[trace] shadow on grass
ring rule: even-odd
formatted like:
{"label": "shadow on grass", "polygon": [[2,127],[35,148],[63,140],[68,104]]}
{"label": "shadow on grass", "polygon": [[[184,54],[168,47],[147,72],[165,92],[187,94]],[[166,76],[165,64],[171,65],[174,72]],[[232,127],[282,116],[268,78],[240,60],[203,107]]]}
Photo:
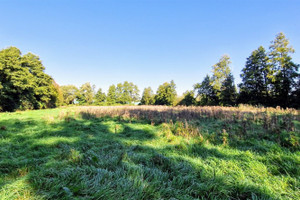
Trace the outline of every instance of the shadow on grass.
{"label": "shadow on grass", "polygon": [[[157,127],[135,121],[131,122],[108,118],[97,119],[91,118],[81,120],[72,118],[55,122],[37,121],[31,118],[25,121],[1,120],[0,124],[6,124],[7,130],[0,131],[0,171],[2,180],[0,184],[0,192],[4,190],[9,191],[14,183],[20,179],[25,180],[24,184],[30,185],[32,192],[32,197],[48,199],[118,199],[185,199],[269,199],[276,198],[265,187],[247,183],[222,174],[218,174],[213,168],[206,168],[190,161],[187,157],[199,156],[205,162],[210,156],[218,159],[237,160],[241,158],[226,155],[215,149],[209,149],[204,146],[193,146],[185,151],[176,145],[158,149],[145,144],[148,142],[157,139]],[[176,155],[171,155],[173,150],[181,152]],[[26,193],[20,188],[19,194]]]}

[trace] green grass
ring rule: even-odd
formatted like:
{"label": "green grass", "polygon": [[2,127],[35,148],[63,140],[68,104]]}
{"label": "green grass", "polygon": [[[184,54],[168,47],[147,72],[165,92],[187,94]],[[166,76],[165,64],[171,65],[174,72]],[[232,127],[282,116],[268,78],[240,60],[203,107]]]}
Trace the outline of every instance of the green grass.
{"label": "green grass", "polygon": [[225,126],[229,133],[239,129],[239,124],[229,125],[221,121],[211,120],[195,122],[196,126],[200,127],[201,136],[185,137],[172,133],[166,124],[154,125],[141,121],[130,121],[117,118],[93,118],[87,119],[77,116],[60,117],[61,109],[55,109],[0,114],[0,199],[150,199],[297,199],[300,195],[300,151],[296,148],[283,147],[269,137],[259,139],[254,133],[260,136],[265,132],[258,126],[250,133],[254,134],[247,139],[240,139],[233,136],[228,137],[227,145],[223,143],[221,131]]}

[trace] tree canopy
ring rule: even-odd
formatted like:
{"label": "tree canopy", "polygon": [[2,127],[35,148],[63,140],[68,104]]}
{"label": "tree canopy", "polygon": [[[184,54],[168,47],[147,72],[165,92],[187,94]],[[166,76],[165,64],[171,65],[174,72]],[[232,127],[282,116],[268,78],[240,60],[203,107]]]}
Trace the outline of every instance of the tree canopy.
{"label": "tree canopy", "polygon": [[79,104],[84,105],[88,105],[93,103],[94,94],[94,90],[95,86],[93,84],[93,86],[88,82],[84,84],[79,88],[79,90],[77,92],[76,98],[77,96],[77,102],[78,100]]}
{"label": "tree canopy", "polygon": [[174,102],[177,95],[176,88],[176,86],[173,80],[170,83],[166,82],[159,86],[155,96],[155,104],[158,105],[174,105]]}
{"label": "tree canopy", "polygon": [[22,56],[21,52],[18,48],[14,47],[10,47],[0,51],[0,109],[4,111],[13,111],[17,109],[34,109],[49,108],[56,107],[60,102],[60,92],[59,87],[54,81],[52,77],[48,75],[44,72],[45,68],[42,63],[39,57],[31,53],[26,54]]}
{"label": "tree canopy", "polygon": [[77,97],[78,89],[76,86],[72,85],[64,85],[66,86],[61,86],[61,89],[63,94],[64,104],[68,105],[71,104],[75,104],[75,101]]}
{"label": "tree canopy", "polygon": [[155,96],[152,89],[150,88],[152,87],[148,87],[144,89],[141,100],[141,104],[144,105],[153,105],[155,102],[154,96]]}
{"label": "tree canopy", "polygon": [[106,94],[104,92],[103,93],[101,88],[100,87],[97,92],[97,94],[96,92],[94,99],[95,97],[95,104],[98,105],[105,105],[106,98]]}

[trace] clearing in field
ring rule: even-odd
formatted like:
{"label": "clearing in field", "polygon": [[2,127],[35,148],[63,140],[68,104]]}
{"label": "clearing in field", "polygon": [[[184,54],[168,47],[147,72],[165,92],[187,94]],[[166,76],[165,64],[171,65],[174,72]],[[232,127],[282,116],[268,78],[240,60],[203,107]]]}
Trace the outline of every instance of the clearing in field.
{"label": "clearing in field", "polygon": [[299,135],[299,116],[297,111],[276,109],[204,107],[178,107],[133,106],[129,107],[81,107],[8,113],[0,113],[0,199],[160,199],[296,199],[300,196],[299,187],[300,168]]}

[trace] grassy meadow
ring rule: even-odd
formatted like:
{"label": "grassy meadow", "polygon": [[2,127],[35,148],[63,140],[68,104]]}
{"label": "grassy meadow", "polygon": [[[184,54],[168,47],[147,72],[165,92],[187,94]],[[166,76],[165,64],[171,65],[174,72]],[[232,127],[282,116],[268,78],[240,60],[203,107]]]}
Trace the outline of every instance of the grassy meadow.
{"label": "grassy meadow", "polygon": [[264,108],[242,107],[237,108],[215,107],[176,107],[154,106],[117,106],[113,107],[74,107],[6,113],[0,113],[0,200],[13,199],[147,199],[298,199],[300,195],[300,132],[299,111],[286,109]]}

